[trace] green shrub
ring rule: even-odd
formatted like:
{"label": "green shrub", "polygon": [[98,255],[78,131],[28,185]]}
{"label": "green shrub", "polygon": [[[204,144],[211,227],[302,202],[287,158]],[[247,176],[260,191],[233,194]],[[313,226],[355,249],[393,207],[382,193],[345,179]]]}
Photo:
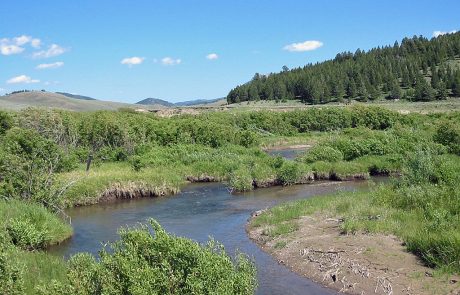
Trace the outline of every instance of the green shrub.
{"label": "green shrub", "polygon": [[7,231],[11,238],[12,243],[22,249],[27,250],[41,249],[45,246],[46,242],[46,236],[47,234],[45,230],[41,230],[37,229],[33,223],[26,219],[10,219],[7,223]]}
{"label": "green shrub", "polygon": [[343,153],[340,151],[333,148],[329,146],[323,146],[319,145],[312,148],[312,149],[308,150],[306,154],[301,160],[306,162],[307,163],[312,163],[318,161],[335,162],[343,160]]}
{"label": "green shrub", "polygon": [[3,249],[0,249],[0,294],[11,295],[20,295],[24,294],[23,270],[20,265],[12,265],[11,261],[6,253],[3,252]]}
{"label": "green shrub", "polygon": [[253,189],[253,178],[249,170],[245,168],[240,168],[230,173],[229,184],[230,188],[234,191],[239,192],[249,191]]}
{"label": "green shrub", "polygon": [[78,254],[69,260],[68,285],[58,284],[52,286],[54,293],[50,290],[48,294],[59,294],[64,291],[68,294],[210,294],[254,294],[256,286],[256,270],[254,265],[244,254],[238,254],[235,259],[231,259],[225,252],[223,246],[211,240],[205,245],[201,245],[191,240],[170,235],[155,221],[151,219],[150,223],[154,232],[153,236],[147,225],[137,229],[124,229],[120,231],[120,241],[108,245],[111,249],[102,249],[99,262],[88,254]]}
{"label": "green shrub", "polygon": [[146,164],[142,162],[142,158],[139,156],[136,155],[132,157],[130,161],[131,163],[131,165],[134,171],[138,172],[141,171],[142,168],[145,168]]}
{"label": "green shrub", "polygon": [[438,128],[434,136],[435,141],[448,147],[450,152],[456,154],[460,156],[460,127],[458,123],[448,122],[443,122]]}
{"label": "green shrub", "polygon": [[13,124],[13,119],[9,112],[2,111],[0,109],[0,136],[4,134],[8,129],[12,128]]}
{"label": "green shrub", "polygon": [[299,164],[299,163],[294,162],[290,161],[286,161],[278,170],[278,177],[280,181],[281,181],[283,185],[291,185],[297,183],[302,176],[302,172],[303,172]]}

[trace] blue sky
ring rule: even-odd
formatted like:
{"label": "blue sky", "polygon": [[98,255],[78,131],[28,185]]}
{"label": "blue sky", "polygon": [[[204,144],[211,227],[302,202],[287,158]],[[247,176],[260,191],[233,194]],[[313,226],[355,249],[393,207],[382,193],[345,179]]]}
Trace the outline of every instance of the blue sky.
{"label": "blue sky", "polygon": [[132,102],[149,97],[155,97],[175,101],[203,98],[208,99],[226,96],[230,89],[249,80],[255,72],[264,73],[280,71],[283,65],[295,67],[332,58],[339,52],[370,48],[391,43],[406,36],[421,35],[431,38],[435,31],[448,32],[460,29],[460,0],[432,1],[339,1],[245,0],[221,1],[195,0],[130,1],[112,0],[42,0],[38,1],[24,0],[0,1],[0,94],[19,89],[45,89],[51,91],[63,91],[91,96],[99,99]]}

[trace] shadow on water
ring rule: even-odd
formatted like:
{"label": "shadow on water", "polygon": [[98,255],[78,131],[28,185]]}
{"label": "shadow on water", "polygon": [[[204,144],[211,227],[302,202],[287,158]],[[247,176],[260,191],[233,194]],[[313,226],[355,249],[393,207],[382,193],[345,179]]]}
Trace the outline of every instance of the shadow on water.
{"label": "shadow on water", "polygon": [[252,211],[274,206],[278,203],[332,193],[338,191],[364,190],[369,188],[368,182],[333,182],[285,187],[274,187],[237,195],[231,195],[222,183],[192,184],[185,187],[182,193],[171,197],[128,200],[85,207],[74,208],[67,211],[72,218],[72,223],[74,230],[74,236],[64,243],[50,249],[50,253],[67,257],[78,252],[89,252],[96,255],[104,242],[117,240],[117,228],[128,225],[134,225],[139,222],[144,222],[151,217],[156,219],[169,232],[205,243],[210,235],[225,245],[227,252],[234,253],[238,249],[248,254],[254,258],[258,271],[259,287],[256,294],[336,294],[331,291],[290,271],[285,267],[279,264],[270,256],[261,250],[248,237],[245,231],[245,225]]}

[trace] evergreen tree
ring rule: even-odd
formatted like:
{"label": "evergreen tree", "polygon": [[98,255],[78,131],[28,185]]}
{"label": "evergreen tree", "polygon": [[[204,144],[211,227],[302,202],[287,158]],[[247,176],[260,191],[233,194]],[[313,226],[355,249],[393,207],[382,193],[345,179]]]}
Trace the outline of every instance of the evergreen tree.
{"label": "evergreen tree", "polygon": [[431,84],[432,88],[437,89],[438,87],[439,82],[439,78],[438,73],[434,67],[432,70]]}
{"label": "evergreen tree", "polygon": [[394,99],[400,99],[402,96],[402,92],[398,82],[396,80],[392,83],[389,95],[389,98]]}
{"label": "evergreen tree", "polygon": [[440,81],[437,85],[436,91],[437,95],[437,99],[442,100],[447,99],[448,95],[446,84],[444,81]]}
{"label": "evergreen tree", "polygon": [[[349,99],[362,98],[377,99],[382,91],[392,97],[401,97],[401,89],[394,85],[394,81],[401,81],[401,85],[404,89],[404,97],[412,99],[433,99],[434,88],[438,97],[440,93],[444,93],[444,86],[440,86],[441,81],[445,83],[447,93],[453,92],[456,96],[460,96],[460,83],[457,77],[458,70],[453,70],[446,61],[460,55],[460,32],[430,39],[418,36],[410,38],[404,38],[401,43],[396,43],[391,46],[376,47],[366,52],[359,49],[354,53],[348,52],[338,53],[334,59],[293,69],[283,68],[280,73],[264,75],[256,73],[251,81],[232,89],[227,96],[227,101],[230,103],[248,100],[257,100],[257,95],[262,100],[283,99],[300,99],[304,102],[315,103],[324,103],[335,99],[340,100],[345,96]],[[431,84],[421,80],[421,73],[431,73]]]}
{"label": "evergreen tree", "polygon": [[452,94],[456,97],[460,97],[460,70],[457,70],[453,79],[452,86]]}
{"label": "evergreen tree", "polygon": [[421,76],[417,79],[417,83],[415,87],[415,92],[414,96],[415,100],[422,101],[430,101],[434,99],[435,95],[434,91],[425,79],[420,75]]}

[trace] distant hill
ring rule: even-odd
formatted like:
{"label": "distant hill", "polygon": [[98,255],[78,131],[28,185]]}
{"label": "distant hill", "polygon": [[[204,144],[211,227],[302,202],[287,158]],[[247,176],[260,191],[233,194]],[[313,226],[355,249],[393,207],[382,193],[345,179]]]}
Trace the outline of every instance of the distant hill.
{"label": "distant hill", "polygon": [[55,93],[59,94],[72,98],[76,99],[89,100],[96,100],[96,99],[91,97],[80,95],[74,94],[63,92],[57,92]]}
{"label": "distant hill", "polygon": [[29,107],[33,107],[56,108],[77,111],[111,110],[116,110],[120,108],[147,109],[154,109],[154,106],[142,106],[124,103],[97,100],[77,99],[73,98],[57,93],[38,91],[29,91],[27,92],[23,92],[15,93],[3,96],[0,96],[0,109],[5,109],[20,110]]}
{"label": "distant hill", "polygon": [[166,107],[173,107],[174,105],[174,104],[165,100],[160,99],[156,98],[146,98],[136,103],[136,104],[145,105],[160,105]]}
{"label": "distant hill", "polygon": [[140,101],[136,103],[136,104],[153,106],[152,105],[168,107],[174,107],[193,106],[204,105],[213,104],[225,98],[220,98],[208,100],[204,99],[199,99],[193,100],[174,103],[161,99],[155,98],[147,98],[145,99]]}
{"label": "distant hill", "polygon": [[204,99],[199,99],[187,101],[180,102],[173,104],[176,106],[189,106],[204,105],[211,104],[223,99],[226,99],[224,98],[219,98],[215,99],[208,100]]}

